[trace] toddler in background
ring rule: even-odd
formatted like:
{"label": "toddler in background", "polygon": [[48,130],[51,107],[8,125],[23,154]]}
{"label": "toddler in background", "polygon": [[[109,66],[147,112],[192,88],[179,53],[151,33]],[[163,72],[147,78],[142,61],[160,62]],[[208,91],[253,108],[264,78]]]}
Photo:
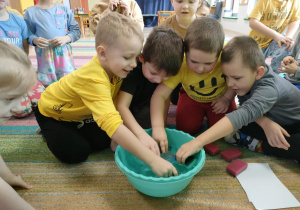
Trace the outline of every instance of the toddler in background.
{"label": "toddler in background", "polygon": [[175,14],[168,18],[164,20],[161,24],[161,26],[169,27],[174,29],[176,31],[184,38],[186,34],[187,29],[192,22],[194,20],[198,17],[200,17],[200,16],[196,14],[197,9],[199,5],[199,0],[171,0],[171,3],[174,8]]}
{"label": "toddler in background", "polygon": [[281,63],[281,68],[278,69],[279,73],[286,73],[285,76],[285,78],[294,84],[300,84],[300,68],[299,64],[300,60],[300,32],[297,37],[296,41],[290,55],[284,58],[282,62]]}
{"label": "toddler in background", "polygon": [[[3,0],[0,6],[0,38],[7,43],[14,45],[25,51],[28,56],[29,50],[29,45],[28,41],[29,33],[26,23],[23,18],[15,14],[6,11],[6,7],[9,1],[10,0]],[[18,112],[14,112],[14,116],[19,117],[23,117],[27,116],[32,112],[32,108],[35,108],[42,92],[43,92],[44,88],[42,84],[38,82],[35,87],[34,87],[26,94],[22,96],[21,104],[22,108],[18,109]]]}
{"label": "toddler in background", "polygon": [[211,6],[210,5],[206,0],[203,0],[199,6],[196,12],[196,14],[202,17],[209,17],[210,15]]}
{"label": "toddler in background", "polygon": [[64,76],[70,74],[74,69],[72,53],[72,46],[68,43],[77,41],[81,35],[80,29],[70,9],[51,0],[40,0],[38,5],[27,8],[24,18],[33,34],[29,36],[29,43],[35,47],[38,65],[38,80],[45,86],[47,86],[63,77]]}
{"label": "toddler in background", "polygon": [[[14,46],[8,44],[0,40],[0,126],[6,123],[12,115],[12,112],[17,112],[20,107],[20,98],[31,88],[35,85],[36,79],[36,74],[32,66],[30,61],[24,52],[20,49]],[[26,183],[19,174],[17,175],[13,174],[6,165],[1,156],[0,157],[0,209],[34,209],[16,193],[11,186],[16,186],[28,189],[32,188],[32,186]]]}

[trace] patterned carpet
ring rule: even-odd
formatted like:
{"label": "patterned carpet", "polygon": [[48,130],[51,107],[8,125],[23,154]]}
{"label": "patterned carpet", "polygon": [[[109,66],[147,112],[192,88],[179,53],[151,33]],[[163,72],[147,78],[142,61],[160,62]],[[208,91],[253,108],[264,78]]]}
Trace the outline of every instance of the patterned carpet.
{"label": "patterned carpet", "polygon": [[[156,198],[147,196],[138,192],[129,182],[126,177],[118,168],[114,161],[114,154],[109,150],[91,155],[87,161],[81,164],[71,165],[62,164],[51,154],[41,136],[34,133],[37,126],[34,116],[30,116],[23,119],[12,119],[4,126],[0,127],[0,153],[12,171],[16,173],[21,173],[24,179],[35,187],[30,190],[16,189],[21,196],[37,209],[68,209],[72,210],[99,209],[254,209],[253,205],[249,202],[246,195],[237,179],[227,173],[225,169],[228,164],[219,155],[213,156],[207,155],[205,164],[203,168],[183,191],[173,196],[165,198]],[[300,167],[294,161],[274,158],[241,149],[243,153],[242,159],[249,163],[268,163],[276,175],[298,200],[300,200]],[[80,41],[73,44],[73,49],[75,64],[78,67],[90,59],[94,52],[92,47],[93,43]],[[175,106],[171,106],[169,113],[168,124],[175,124]],[[221,140],[216,143],[222,150],[231,147]],[[82,52],[81,56],[76,54]]]}

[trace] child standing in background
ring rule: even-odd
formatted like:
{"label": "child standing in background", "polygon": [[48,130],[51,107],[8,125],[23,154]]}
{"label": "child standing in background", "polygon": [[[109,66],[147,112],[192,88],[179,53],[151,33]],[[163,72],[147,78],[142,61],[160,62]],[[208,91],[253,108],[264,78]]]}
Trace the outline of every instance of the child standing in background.
{"label": "child standing in background", "polygon": [[43,93],[36,109],[35,114],[38,124],[50,150],[61,161],[67,163],[79,163],[86,160],[91,153],[110,147],[111,140],[115,142],[129,152],[150,166],[150,167],[157,176],[167,177],[178,174],[174,166],[154,153],[140,142],[136,136],[125,126],[114,104],[117,95],[123,79],[136,67],[136,58],[141,52],[143,44],[143,33],[138,23],[133,21],[130,17],[125,16],[118,13],[110,13],[101,18],[98,25],[95,39],[97,55],[89,62],[80,68],[68,75],[64,77],[58,82],[51,84]]}
{"label": "child standing in background", "polygon": [[236,105],[234,99],[235,94],[233,90],[227,87],[225,78],[222,72],[220,60],[221,54],[223,47],[225,36],[222,26],[218,21],[212,18],[202,17],[194,20],[189,27],[184,41],[185,51],[185,59],[178,74],[159,84],[153,94],[151,101],[151,109],[152,137],[158,142],[163,152],[167,152],[168,144],[166,133],[164,127],[163,115],[164,105],[169,96],[178,83],[182,83],[182,88],[180,92],[176,112],[176,128],[190,134],[194,134],[200,131],[204,117],[207,116],[209,128],[213,125],[228,113],[236,109]]}
{"label": "child standing in background", "polygon": [[278,157],[292,159],[300,161],[300,92],[296,87],[286,80],[278,75],[268,66],[265,63],[264,55],[255,40],[248,36],[239,36],[231,39],[224,48],[221,57],[222,69],[226,77],[227,86],[232,87],[238,96],[240,104],[238,109],[228,114],[209,129],[191,141],[181,146],[176,155],[177,161],[184,163],[186,158],[201,150],[203,146],[219,139],[225,136],[225,141],[235,145],[248,148],[249,150],[262,152],[267,155],[272,155]]}
{"label": "child standing in background", "polygon": [[[0,39],[6,42],[6,43],[14,45],[25,51],[28,56],[29,50],[29,45],[28,41],[29,33],[26,22],[25,23],[24,19],[15,14],[6,11],[6,7],[9,1],[10,0],[4,0],[0,2]],[[22,117],[28,116],[32,112],[32,108],[36,107],[38,101],[42,92],[43,92],[44,88],[42,84],[38,82],[35,87],[34,87],[26,94],[22,97],[21,104],[22,108],[18,109],[18,112],[13,114],[15,115],[13,116]]]}
{"label": "child standing in background", "polygon": [[[287,56],[292,48],[294,44],[293,37],[299,26],[300,12],[300,0],[259,0],[256,4],[254,8],[249,16],[249,25],[251,29],[249,36],[255,39],[263,51],[266,60],[270,56],[272,57],[271,66],[274,72],[278,72],[278,68],[280,68],[282,59]],[[282,34],[287,27],[287,31],[285,36]]]}
{"label": "child standing in background", "polygon": [[[157,154],[159,155],[159,149],[157,144],[152,137],[145,132],[144,129],[151,128],[150,109],[150,101],[154,91],[158,84],[172,76],[177,74],[182,64],[184,51],[183,46],[183,41],[180,35],[171,28],[168,29],[163,27],[154,27],[148,37],[141,54],[139,56],[139,60],[136,68],[123,80],[118,99],[117,109],[120,113],[125,125],[136,135],[141,142]],[[166,102],[165,118],[166,120],[170,102],[168,99]]]}
{"label": "child standing in background", "polygon": [[[200,16],[196,14],[197,9],[199,5],[199,0],[171,0],[171,3],[174,8],[175,14],[170,17],[166,19],[162,22],[161,26],[172,28],[179,33],[182,37],[184,40],[186,33],[187,29],[192,22],[194,20],[198,17],[200,17]],[[177,105],[178,102],[179,92],[182,86],[181,82],[173,91],[170,97],[172,104]]]}
{"label": "child standing in background", "polygon": [[74,69],[71,45],[68,43],[77,41],[81,35],[80,29],[70,9],[62,5],[56,3],[52,0],[40,0],[38,4],[27,9],[24,18],[33,34],[29,36],[29,43],[35,47],[38,65],[38,79],[43,85],[47,86],[63,77],[64,76],[70,74]]}
{"label": "child standing in background", "polygon": [[202,17],[209,17],[210,15],[211,6],[210,5],[206,0],[203,0],[199,6],[196,12],[196,14]]}
{"label": "child standing in background", "polygon": [[[26,54],[20,49],[14,46],[8,44],[0,40],[0,126],[7,122],[12,115],[12,112],[17,112],[20,108],[20,98],[31,88],[35,85],[36,79],[36,75],[35,71],[32,67],[31,63]],[[32,186],[28,184],[22,179],[21,175],[16,175],[12,173],[6,165],[1,156],[0,157],[0,209],[34,209],[30,205],[19,196],[9,185],[13,186],[17,186],[28,189],[32,188]],[[4,2],[0,2],[1,7]]]}
{"label": "child standing in background", "polygon": [[199,17],[196,13],[197,9],[199,5],[199,0],[171,0],[171,3],[174,8],[175,14],[168,18],[163,21],[161,25],[162,26],[173,28],[176,31],[184,38],[186,33],[187,29],[192,22],[194,20],[198,17]]}

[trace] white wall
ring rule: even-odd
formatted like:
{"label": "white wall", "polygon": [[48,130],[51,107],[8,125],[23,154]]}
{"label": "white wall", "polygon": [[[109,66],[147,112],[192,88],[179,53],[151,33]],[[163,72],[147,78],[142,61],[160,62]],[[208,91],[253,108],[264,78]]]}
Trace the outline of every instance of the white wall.
{"label": "white wall", "polygon": [[239,5],[238,19],[227,19],[223,18],[224,13],[224,9],[225,7],[222,8],[222,12],[221,16],[219,20],[225,30],[228,30],[236,32],[242,34],[248,35],[250,31],[249,22],[248,20],[244,20],[247,14],[247,5]]}

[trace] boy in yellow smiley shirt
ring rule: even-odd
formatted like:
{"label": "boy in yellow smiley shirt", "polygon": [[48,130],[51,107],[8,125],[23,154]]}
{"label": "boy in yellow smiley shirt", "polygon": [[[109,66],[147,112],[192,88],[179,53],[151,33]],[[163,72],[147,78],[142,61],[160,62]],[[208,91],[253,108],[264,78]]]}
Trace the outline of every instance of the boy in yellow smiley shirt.
{"label": "boy in yellow smiley shirt", "polygon": [[214,19],[206,17],[202,17],[194,20],[188,28],[184,42],[185,48],[185,59],[178,74],[159,84],[154,93],[151,100],[151,110],[152,136],[160,145],[162,152],[166,152],[168,147],[167,138],[164,128],[164,124],[163,115],[165,102],[172,92],[175,87],[182,82],[182,87],[179,96],[176,112],[176,125],[177,129],[192,134],[199,132],[204,116],[207,116],[209,126],[213,125],[228,113],[236,109],[236,105],[233,99],[235,95],[234,91],[228,88],[226,84],[225,78],[221,70],[220,57],[224,42],[225,37],[223,29],[220,23]]}

